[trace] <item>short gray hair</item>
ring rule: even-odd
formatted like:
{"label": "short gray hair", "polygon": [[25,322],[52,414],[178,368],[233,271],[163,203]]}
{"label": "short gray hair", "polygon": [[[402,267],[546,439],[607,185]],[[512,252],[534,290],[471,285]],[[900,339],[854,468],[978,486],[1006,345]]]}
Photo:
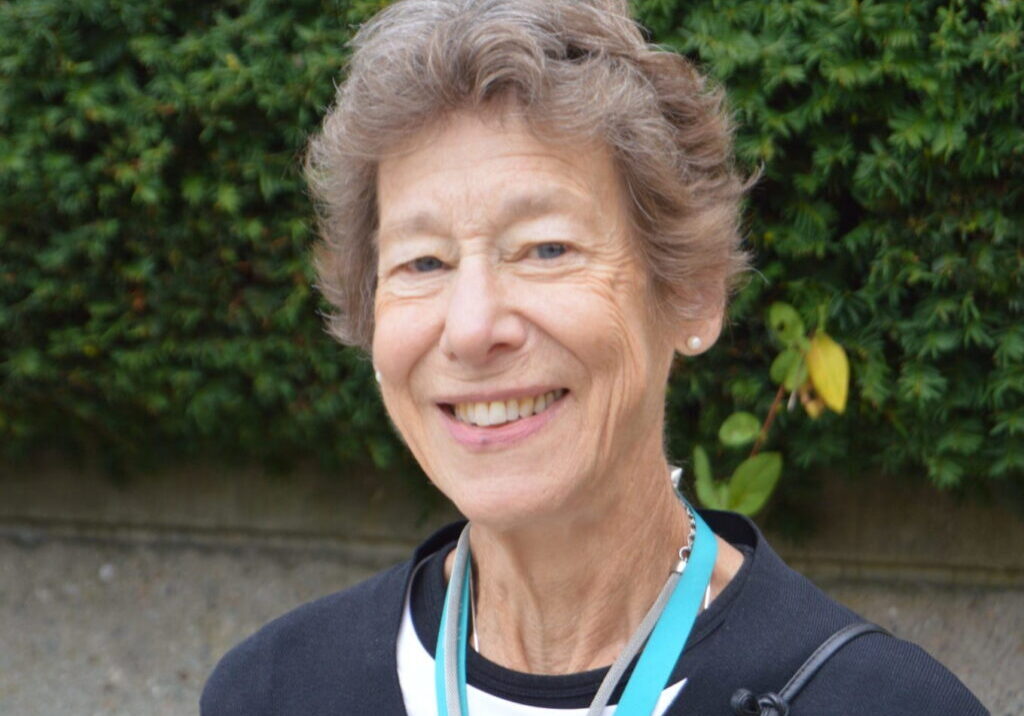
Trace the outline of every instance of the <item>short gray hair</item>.
{"label": "short gray hair", "polygon": [[684,57],[648,44],[628,11],[626,0],[398,0],[358,30],[344,81],[319,133],[310,141],[306,173],[318,209],[321,237],[316,260],[319,287],[333,308],[328,330],[341,342],[369,349],[373,332],[373,302],[376,285],[377,169],[380,158],[454,111],[484,109],[498,100],[514,101],[537,136],[604,140],[631,199],[632,220],[658,308],[670,319],[696,319],[722,308],[749,259],[740,246],[739,207],[745,184],[733,165],[731,130],[723,105],[723,95]]}

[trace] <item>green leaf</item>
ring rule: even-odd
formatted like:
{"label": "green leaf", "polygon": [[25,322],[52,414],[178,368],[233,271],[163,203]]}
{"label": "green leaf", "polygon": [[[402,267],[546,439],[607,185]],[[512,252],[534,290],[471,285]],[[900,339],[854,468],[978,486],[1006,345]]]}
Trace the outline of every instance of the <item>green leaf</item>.
{"label": "green leaf", "polygon": [[712,474],[709,459],[706,452],[700,445],[696,445],[693,452],[694,472],[698,482],[702,481],[706,483],[712,480]]}
{"label": "green leaf", "polygon": [[911,404],[924,404],[938,399],[944,394],[949,380],[931,365],[924,365],[917,363],[905,363],[901,369],[901,373],[898,379],[898,387],[901,398]]}
{"label": "green leaf", "polygon": [[964,472],[964,468],[961,462],[949,456],[937,455],[926,459],[929,477],[940,489],[947,489],[959,484]]}
{"label": "green leaf", "polygon": [[237,213],[241,205],[241,196],[238,190],[234,185],[228,184],[221,184],[217,190],[217,197],[215,205],[219,208],[230,214]]}
{"label": "green leaf", "polygon": [[767,452],[758,454],[743,461],[737,468],[728,484],[729,490],[729,509],[749,516],[758,512],[764,505],[774,490],[780,476],[782,467],[782,458],[779,452]]}
{"label": "green leaf", "polygon": [[808,374],[806,363],[801,352],[792,348],[787,348],[774,359],[770,369],[770,376],[775,383],[783,385],[790,391],[795,390],[807,380]]}
{"label": "green leaf", "polygon": [[726,509],[727,503],[723,489],[727,486],[717,484],[713,479],[708,456],[702,447],[698,445],[694,447],[693,456],[695,478],[695,486],[698,499],[702,505],[711,509]]}
{"label": "green leaf", "polygon": [[186,178],[182,181],[181,188],[182,196],[189,205],[194,206],[199,206],[206,197],[206,188],[202,176],[191,176]]}
{"label": "green leaf", "polygon": [[795,308],[788,304],[780,302],[775,302],[770,307],[768,313],[768,325],[773,334],[787,347],[792,347],[799,344],[800,339],[804,337],[805,329],[803,321]]}
{"label": "green leaf", "polygon": [[729,447],[739,447],[753,442],[760,432],[761,424],[756,416],[748,412],[735,412],[724,421],[719,430],[719,438],[723,444]]}

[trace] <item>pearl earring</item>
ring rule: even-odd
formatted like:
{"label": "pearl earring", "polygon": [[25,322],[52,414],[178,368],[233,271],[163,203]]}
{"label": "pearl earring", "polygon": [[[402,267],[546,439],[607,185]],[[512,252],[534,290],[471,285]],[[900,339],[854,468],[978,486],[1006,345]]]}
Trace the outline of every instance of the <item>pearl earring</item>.
{"label": "pearl earring", "polygon": [[381,382],[381,374],[379,370],[375,370],[374,374],[375,376],[376,381],[379,385]]}
{"label": "pearl earring", "polygon": [[695,351],[700,349],[702,345],[702,339],[698,336],[694,335],[687,339],[687,347],[691,350]]}

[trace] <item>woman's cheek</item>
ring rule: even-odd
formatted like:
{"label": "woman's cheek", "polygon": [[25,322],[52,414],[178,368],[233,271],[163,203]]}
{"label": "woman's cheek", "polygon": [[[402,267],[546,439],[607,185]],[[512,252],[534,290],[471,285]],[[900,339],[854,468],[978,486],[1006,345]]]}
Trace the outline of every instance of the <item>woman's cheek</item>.
{"label": "woman's cheek", "polygon": [[380,371],[383,379],[400,382],[407,380],[415,363],[423,357],[429,349],[432,331],[436,332],[430,319],[433,314],[432,301],[387,294],[378,297],[376,304],[373,346],[373,359],[376,370]]}
{"label": "woman's cheek", "polygon": [[540,317],[541,326],[553,337],[574,352],[586,351],[588,364],[618,364],[624,359],[635,359],[640,352],[636,343],[646,327],[642,324],[647,318],[635,293],[635,286],[617,279],[609,273],[583,275],[560,283],[535,286],[524,290],[533,297],[533,314]]}

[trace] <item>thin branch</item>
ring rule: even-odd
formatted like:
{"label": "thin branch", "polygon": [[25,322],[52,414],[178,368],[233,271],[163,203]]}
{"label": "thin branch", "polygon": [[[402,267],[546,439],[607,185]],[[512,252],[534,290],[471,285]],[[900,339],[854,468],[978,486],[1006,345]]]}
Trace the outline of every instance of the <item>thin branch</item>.
{"label": "thin branch", "polygon": [[779,387],[764,423],[752,449],[749,457],[755,456],[759,451],[766,438],[780,406],[785,392],[785,386],[783,383]]}

